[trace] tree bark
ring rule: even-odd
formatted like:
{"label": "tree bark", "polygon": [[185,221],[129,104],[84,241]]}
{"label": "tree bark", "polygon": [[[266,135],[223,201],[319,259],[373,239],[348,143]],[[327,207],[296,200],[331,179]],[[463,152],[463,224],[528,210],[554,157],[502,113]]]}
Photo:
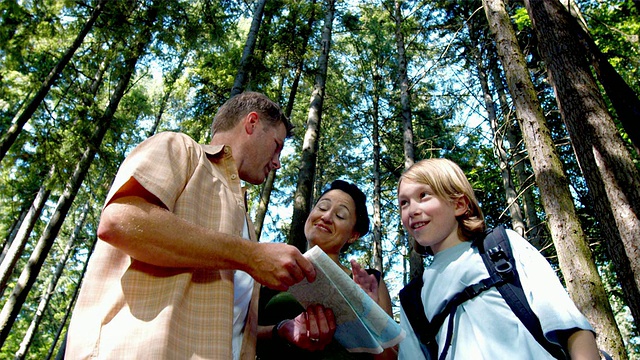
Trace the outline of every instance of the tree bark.
{"label": "tree bark", "polygon": [[35,335],[37,329],[42,319],[44,312],[48,305],[52,295],[63,272],[66,263],[71,254],[74,249],[75,243],[83,227],[89,211],[88,203],[86,203],[80,217],[77,221],[72,235],[68,240],[62,255],[41,296],[36,312],[22,341],[19,348],[14,357],[15,360],[24,359]]}
{"label": "tree bark", "polygon": [[[49,197],[51,191],[45,181],[39,190],[26,215],[15,237],[7,251],[0,266],[0,294],[3,294],[7,286],[8,281],[17,263],[20,258],[29,239],[31,232],[35,226]],[[52,177],[56,167],[53,165],[49,171],[49,178]]]}
{"label": "tree bark", "polygon": [[[526,5],[538,37],[540,52],[547,66],[549,77],[554,88],[559,109],[572,141],[574,150],[594,202],[595,209],[605,234],[607,249],[616,267],[616,271],[629,307],[637,323],[640,319],[640,176],[606,106],[586,59],[582,54],[579,33],[583,31],[558,0],[525,0]],[[619,332],[603,333],[609,350],[616,358],[625,351]]]}
{"label": "tree bark", "polygon": [[380,81],[382,77],[379,74],[377,65],[372,67],[373,77],[373,86],[372,117],[373,129],[372,133],[373,147],[373,181],[374,179],[373,204],[373,267],[384,274],[383,267],[382,230],[381,217],[381,173],[380,166],[381,152],[379,128],[380,114],[379,108],[380,106],[380,96],[381,88]]}
{"label": "tree bark", "polygon": [[65,218],[85,177],[101,143],[110,126],[117,108],[129,84],[139,58],[144,54],[147,45],[151,39],[151,25],[157,20],[158,8],[151,4],[146,17],[146,25],[140,37],[134,46],[131,56],[126,59],[122,76],[117,85],[102,116],[97,120],[91,136],[88,140],[88,145],[78,162],[72,175],[66,185],[47,226],[41,235],[32,253],[28,263],[23,270],[11,294],[5,303],[0,314],[0,346],[5,342],[12,326],[15,321],[26,298],[33,285],[42,266],[61,228]]}
{"label": "tree bark", "polygon": [[318,62],[318,71],[316,75],[315,84],[308,113],[307,128],[304,139],[298,181],[294,199],[294,207],[291,226],[288,238],[288,242],[304,252],[307,248],[307,243],[304,233],[304,225],[311,208],[313,189],[320,135],[322,113],[325,94],[327,73],[333,21],[335,10],[335,0],[327,0],[326,5],[324,25],[322,36],[321,52]]}
{"label": "tree bark", "polygon": [[[285,116],[290,117],[293,110],[294,103],[297,93],[300,80],[303,72],[304,64],[304,60],[308,45],[308,43],[315,18],[315,8],[316,0],[312,0],[311,6],[311,12],[305,29],[303,33],[304,35],[302,46],[302,50],[296,65],[296,71],[292,83],[286,108],[285,109]],[[255,224],[256,236],[259,241],[264,224],[264,220],[268,209],[268,205],[270,202],[271,193],[273,189],[277,172],[274,168],[269,175],[262,189],[258,207],[256,213]]]}
{"label": "tree bark", "polygon": [[635,147],[637,152],[640,153],[640,99],[637,94],[627,83],[609,62],[606,57],[601,51],[589,33],[586,23],[575,1],[571,0],[568,5],[561,2],[563,7],[570,16],[565,18],[566,24],[571,27],[571,32],[582,45],[589,58],[590,62],[614,109],[618,118],[629,138]]}
{"label": "tree bark", "polygon": [[230,93],[230,98],[242,92],[245,86],[251,58],[253,54],[257,39],[266,2],[266,0],[259,0],[256,4],[252,21],[240,62],[239,68]]}
{"label": "tree bark", "polygon": [[513,230],[517,232],[522,236],[525,236],[526,230],[522,216],[522,212],[518,200],[517,194],[512,180],[509,162],[509,157],[504,146],[505,130],[506,126],[500,126],[496,112],[496,105],[489,87],[488,77],[481,53],[483,53],[478,36],[479,29],[475,23],[476,19],[471,19],[467,24],[471,42],[469,49],[475,61],[478,73],[478,77],[483,94],[484,105],[493,135],[493,151],[498,162],[505,192],[505,198],[510,217]]}
{"label": "tree bark", "polygon": [[[514,31],[502,0],[483,0],[483,4],[507,78],[508,88],[515,103],[517,114],[536,179],[558,257],[559,264],[569,293],[579,309],[584,313],[600,337],[599,345],[607,351],[618,348],[609,346],[617,340],[621,340],[619,333],[615,336],[617,329],[604,288],[592,258],[590,250],[575,210],[565,174],[537,98],[535,89],[529,75],[523,55],[517,43]],[[621,354],[620,359],[625,359],[627,354],[616,351],[614,356]]]}
{"label": "tree bark", "polygon": [[[403,19],[402,9],[402,0],[395,0],[393,17],[395,22],[395,35],[398,65],[398,86],[400,93],[400,114],[403,127],[404,170],[408,169],[414,163],[415,159],[411,106],[411,100],[409,80],[407,72],[407,60],[406,56],[404,34],[402,29]],[[414,239],[410,237],[409,242],[413,251],[409,251],[409,279],[421,277],[424,270],[424,264],[422,256],[415,251],[415,247],[420,246]]]}

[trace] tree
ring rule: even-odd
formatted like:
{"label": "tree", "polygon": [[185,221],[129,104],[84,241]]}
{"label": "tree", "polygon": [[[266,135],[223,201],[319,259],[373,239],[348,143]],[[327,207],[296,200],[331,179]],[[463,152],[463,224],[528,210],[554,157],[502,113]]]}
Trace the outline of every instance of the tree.
{"label": "tree", "polygon": [[152,27],[157,18],[159,9],[152,5],[147,12],[146,25],[136,42],[133,51],[125,61],[124,71],[110,99],[109,103],[102,116],[97,120],[87,146],[78,162],[72,175],[65,186],[64,192],[57,202],[56,208],[46,228],[33,251],[28,265],[23,270],[8,300],[4,305],[0,317],[0,345],[4,343],[15,320],[40,270],[72,204],[94,158],[97,150],[110,126],[119,103],[128,87],[139,58],[143,55],[146,48],[151,39]]}
{"label": "tree", "polygon": [[29,102],[25,108],[16,118],[12,125],[2,137],[0,140],[0,162],[4,158],[7,152],[16,140],[23,127],[33,114],[44,99],[52,85],[55,83],[64,68],[69,62],[76,51],[80,46],[98,18],[108,0],[99,0],[94,9],[90,17],[72,44],[58,62],[51,70],[39,89],[33,98]]}
{"label": "tree", "polygon": [[472,15],[467,24],[469,31],[469,39],[471,43],[469,47],[469,52],[476,64],[477,68],[477,73],[481,88],[485,107],[493,135],[493,147],[494,153],[498,161],[504,188],[507,205],[511,219],[512,228],[522,236],[525,236],[526,228],[523,219],[521,209],[517,201],[517,193],[512,178],[508,155],[504,145],[505,141],[506,126],[502,126],[498,121],[498,116],[496,112],[497,107],[493,99],[493,95],[490,89],[488,72],[484,60],[489,53],[482,44],[480,36],[484,27],[479,24],[480,20]]}
{"label": "tree", "polygon": [[266,2],[266,0],[259,0],[256,4],[252,21],[240,62],[238,70],[230,95],[232,97],[242,92],[245,86],[247,78],[247,73],[249,69],[250,60],[253,55],[253,51],[255,47],[263,13]]}
{"label": "tree", "polygon": [[[301,41],[300,54],[292,54],[298,58],[295,62],[295,71],[291,85],[288,100],[284,112],[287,117],[291,117],[303,70],[308,45],[315,19],[316,0],[312,0],[310,7],[310,13],[306,24],[301,31]],[[260,240],[265,218],[273,189],[277,171],[274,168],[270,173],[265,182],[261,192],[255,219],[256,237]],[[291,22],[296,20],[292,17]],[[291,42],[295,41],[292,37]]]}
{"label": "tree", "polygon": [[[571,137],[573,146],[593,199],[596,212],[606,235],[606,243],[612,260],[615,264],[625,297],[635,319],[640,319],[640,176],[607,108],[591,71],[588,60],[582,55],[580,37],[582,30],[558,0],[544,2],[527,0],[526,4],[539,40],[539,47],[555,91],[559,109]],[[614,352],[624,351],[620,340],[620,348]]]}
{"label": "tree", "polygon": [[304,233],[304,225],[311,208],[313,192],[313,186],[316,168],[317,153],[319,145],[322,115],[325,92],[332,32],[335,9],[335,0],[326,0],[325,15],[321,46],[321,51],[318,61],[318,67],[315,80],[315,84],[310,103],[306,131],[303,144],[301,164],[298,177],[298,183],[294,197],[294,209],[288,239],[290,244],[294,245],[302,252],[306,251],[307,243]]}
{"label": "tree", "polygon": [[[407,59],[405,51],[405,42],[403,30],[403,18],[402,7],[403,1],[399,0],[394,0],[393,7],[393,18],[395,22],[395,36],[397,53],[398,73],[398,77],[397,81],[400,94],[400,119],[403,126],[404,170],[408,169],[415,162],[415,156],[413,134],[413,127],[411,115],[411,100],[410,87],[407,69]],[[410,269],[409,280],[421,276],[424,269],[423,260],[421,256],[415,251],[415,247],[420,245],[416,243],[414,239],[411,239],[412,249],[409,253],[409,259]]]}
{"label": "tree", "polygon": [[578,307],[590,321],[600,336],[599,343],[602,348],[625,359],[627,354],[620,351],[621,338],[616,326],[609,303],[583,231],[577,217],[565,175],[540,106],[522,53],[517,42],[509,17],[501,0],[482,0],[491,31],[495,37],[496,46],[507,77],[508,88],[514,101],[518,118],[539,189],[556,250],[560,267],[569,293]]}

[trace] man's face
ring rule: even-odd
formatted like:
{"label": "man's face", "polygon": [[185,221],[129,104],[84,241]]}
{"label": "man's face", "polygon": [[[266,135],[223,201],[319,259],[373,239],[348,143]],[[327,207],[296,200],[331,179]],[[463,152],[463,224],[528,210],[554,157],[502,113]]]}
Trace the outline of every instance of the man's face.
{"label": "man's face", "polygon": [[239,170],[240,177],[245,181],[256,185],[263,183],[271,170],[280,168],[281,164],[279,159],[286,137],[286,126],[282,123],[272,126],[266,121],[259,119],[255,130],[252,135],[252,141],[247,150],[247,154]]}

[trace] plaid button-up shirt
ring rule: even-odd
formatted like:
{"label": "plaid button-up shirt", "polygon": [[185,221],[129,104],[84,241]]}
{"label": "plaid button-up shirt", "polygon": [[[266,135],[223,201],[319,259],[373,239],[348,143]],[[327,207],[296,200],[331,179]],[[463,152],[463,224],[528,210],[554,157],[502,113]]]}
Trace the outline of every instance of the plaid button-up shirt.
{"label": "plaid button-up shirt", "polygon": [[[98,241],[90,262],[68,332],[67,359],[101,358],[120,359],[231,359],[234,292],[233,271],[159,267],[136,260],[104,241]],[[119,170],[105,203],[109,203],[116,192],[132,177],[153,194],[175,215],[192,223],[217,231],[242,236],[244,222],[248,221],[251,239],[255,241],[253,227],[246,214],[243,191],[230,148],[223,146],[200,145],[184,134],[166,132],[157,135],[141,143],[126,159]],[[258,285],[254,281],[254,289],[245,327],[241,359],[255,358],[255,351]]]}

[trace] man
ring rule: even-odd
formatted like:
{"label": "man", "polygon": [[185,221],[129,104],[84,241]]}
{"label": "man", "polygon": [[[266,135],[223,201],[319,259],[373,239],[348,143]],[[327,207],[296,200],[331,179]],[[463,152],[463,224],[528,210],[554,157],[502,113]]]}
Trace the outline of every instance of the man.
{"label": "man", "polygon": [[255,349],[258,282],[282,291],[305,278],[315,280],[315,271],[312,265],[295,247],[279,243],[257,243],[246,212],[241,180],[254,184],[262,183],[270,171],[280,167],[279,157],[285,140],[290,134],[292,125],[276,104],[260,93],[245,92],[230,99],[220,108],[213,121],[211,145],[200,145],[184,134],[165,132],[143,142],[129,155],[120,168],[105,202],[98,230],[99,240],[90,262],[68,332],[66,359],[225,359],[254,358]]}

